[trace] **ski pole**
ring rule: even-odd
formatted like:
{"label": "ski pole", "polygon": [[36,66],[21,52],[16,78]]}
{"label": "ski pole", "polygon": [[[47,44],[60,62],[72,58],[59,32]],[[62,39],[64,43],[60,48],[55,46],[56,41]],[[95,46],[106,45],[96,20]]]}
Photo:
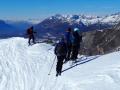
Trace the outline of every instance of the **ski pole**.
{"label": "ski pole", "polygon": [[52,69],[55,61],[56,59],[56,55],[53,61],[53,63],[48,74],[49,76],[50,74]]}

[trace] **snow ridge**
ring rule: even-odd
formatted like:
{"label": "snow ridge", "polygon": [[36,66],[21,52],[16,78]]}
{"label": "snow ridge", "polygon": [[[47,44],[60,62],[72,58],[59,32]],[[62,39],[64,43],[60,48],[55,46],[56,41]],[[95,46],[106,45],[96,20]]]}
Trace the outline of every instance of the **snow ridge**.
{"label": "snow ridge", "polygon": [[[17,37],[17,38],[4,39],[0,40],[0,86],[0,90],[119,90],[120,86],[120,59],[119,61],[120,56],[120,52],[116,52],[98,57],[99,56],[93,56],[89,57],[81,56],[80,57],[78,64],[82,62],[86,62],[86,63],[78,65],[62,73],[62,75],[57,78],[55,77],[56,71],[55,73],[56,64],[54,64],[51,74],[48,77],[48,73],[51,66],[53,62],[53,60],[55,56],[53,52],[54,48],[53,46],[44,43],[38,44],[32,45],[34,46],[29,46],[27,45],[27,41],[26,39]],[[71,67],[71,61],[63,65],[63,70],[67,68]]]}

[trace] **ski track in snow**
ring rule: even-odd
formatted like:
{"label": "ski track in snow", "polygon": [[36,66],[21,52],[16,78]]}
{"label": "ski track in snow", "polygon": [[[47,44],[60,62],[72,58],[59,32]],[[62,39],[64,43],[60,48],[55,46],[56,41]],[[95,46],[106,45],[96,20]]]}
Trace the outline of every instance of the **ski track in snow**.
{"label": "ski track in snow", "polygon": [[64,71],[61,76],[56,77],[55,75],[56,73],[55,68],[56,70],[56,60],[50,75],[48,75],[51,66],[53,62],[53,60],[55,56],[53,51],[54,47],[45,43],[37,44],[30,46],[27,45],[27,39],[17,37],[17,38],[4,39],[0,40],[0,86],[0,90],[119,90],[120,88],[120,62],[119,57],[120,59],[120,52],[115,52],[107,55],[99,56],[92,56],[90,57],[80,56],[79,62],[75,63],[77,64],[72,64],[72,62],[69,62],[63,65],[63,70],[67,69],[69,70]]}

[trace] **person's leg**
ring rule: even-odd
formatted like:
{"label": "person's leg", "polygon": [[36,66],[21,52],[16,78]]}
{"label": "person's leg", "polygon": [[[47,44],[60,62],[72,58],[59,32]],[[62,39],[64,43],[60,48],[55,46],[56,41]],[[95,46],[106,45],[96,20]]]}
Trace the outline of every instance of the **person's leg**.
{"label": "person's leg", "polygon": [[58,58],[56,70],[57,73],[56,76],[61,75],[63,63],[63,61],[65,58],[65,56],[58,56]]}
{"label": "person's leg", "polygon": [[32,37],[32,41],[35,45],[35,38],[33,34]]}
{"label": "person's leg", "polygon": [[63,61],[65,58],[65,56],[61,56],[60,65],[59,71],[59,75],[61,75],[63,63]]}
{"label": "person's leg", "polygon": [[35,43],[35,39],[34,35],[31,35],[32,43],[36,44]]}
{"label": "person's leg", "polygon": [[68,45],[68,50],[66,60],[69,61],[70,60],[71,52],[72,45],[70,45],[72,44]]}
{"label": "person's leg", "polygon": [[80,44],[77,44],[75,50],[76,48],[75,53],[75,57],[77,60],[79,52],[80,48]]}
{"label": "person's leg", "polygon": [[31,45],[30,40],[31,42],[31,36],[29,36],[28,44]]}
{"label": "person's leg", "polygon": [[76,46],[75,49],[74,59],[77,59],[78,57],[79,48]]}
{"label": "person's leg", "polygon": [[74,60],[75,56],[76,49],[75,48],[77,47],[73,46],[72,45],[71,55],[71,59]]}
{"label": "person's leg", "polygon": [[58,76],[60,67],[60,56],[57,56],[57,60],[56,71],[56,76]]}

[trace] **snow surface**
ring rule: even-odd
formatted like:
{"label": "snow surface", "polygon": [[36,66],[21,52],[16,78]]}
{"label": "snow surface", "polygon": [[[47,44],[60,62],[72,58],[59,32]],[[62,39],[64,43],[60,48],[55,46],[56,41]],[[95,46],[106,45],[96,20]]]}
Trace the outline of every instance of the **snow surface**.
{"label": "snow surface", "polygon": [[17,38],[4,39],[0,40],[0,90],[120,90],[120,52],[116,52],[109,54],[101,56],[92,56],[90,57],[80,56],[80,58],[76,64],[71,64],[73,63],[69,62],[63,65],[63,71],[62,76],[56,77],[55,74],[56,74],[55,70],[56,66],[56,61],[54,64],[52,71],[50,75],[48,75],[49,71],[55,57],[54,52],[53,54],[54,47],[50,45],[43,43],[36,44],[32,46],[28,46],[27,43],[27,39],[21,38]]}

